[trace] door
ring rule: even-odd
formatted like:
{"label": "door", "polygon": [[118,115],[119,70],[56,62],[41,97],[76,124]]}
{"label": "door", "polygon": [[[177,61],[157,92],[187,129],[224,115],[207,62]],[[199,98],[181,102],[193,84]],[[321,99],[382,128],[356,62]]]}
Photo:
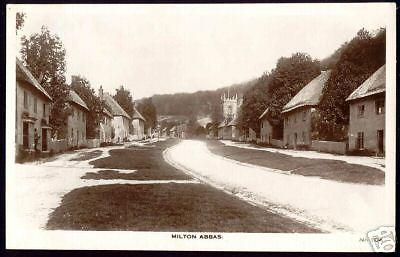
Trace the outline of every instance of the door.
{"label": "door", "polygon": [[27,122],[23,122],[23,148],[25,149],[29,149],[29,123]]}
{"label": "door", "polygon": [[297,144],[297,133],[294,133],[294,148],[296,148]]}
{"label": "door", "polygon": [[42,151],[47,151],[47,129],[43,128],[42,129]]}
{"label": "door", "polygon": [[384,131],[382,130],[378,130],[377,133],[377,137],[378,149],[379,153],[383,153],[384,151]]}

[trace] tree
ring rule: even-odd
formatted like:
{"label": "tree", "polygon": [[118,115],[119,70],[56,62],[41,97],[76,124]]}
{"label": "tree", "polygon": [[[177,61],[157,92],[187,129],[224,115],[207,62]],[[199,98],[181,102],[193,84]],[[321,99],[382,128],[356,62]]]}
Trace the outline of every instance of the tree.
{"label": "tree", "polygon": [[127,88],[126,90],[122,84],[120,87],[116,89],[116,93],[113,97],[122,108],[132,117],[134,113],[134,107],[133,98],[130,91]]}
{"label": "tree", "polygon": [[276,67],[270,73],[266,72],[260,77],[252,88],[245,92],[243,102],[239,114],[239,120],[238,124],[240,128],[246,130],[251,127],[259,136],[260,126],[259,116],[268,108],[269,109],[268,118],[275,121],[279,128],[283,128],[283,118],[281,113],[282,109],[303,87],[320,73],[320,66],[319,61],[311,59],[311,56],[305,53],[296,53],[289,57],[281,57],[278,61]]}
{"label": "tree", "polygon": [[65,57],[66,51],[59,37],[55,34],[51,34],[47,27],[42,26],[40,33],[33,34],[28,38],[24,36],[22,38],[22,45],[21,52],[24,64],[26,65],[38,81],[50,95],[53,99],[49,122],[52,129],[53,137],[56,133],[61,137],[63,137],[65,133],[66,121],[68,114],[68,109],[66,103],[69,88],[65,83],[65,70],[66,66]]}
{"label": "tree", "polygon": [[348,104],[345,100],[349,95],[380,67],[385,64],[386,40],[386,29],[381,29],[374,35],[362,28],[351,41],[341,47],[339,60],[333,65],[331,75],[323,91],[323,94],[319,106],[319,114],[316,118],[315,130],[319,133],[315,136],[320,140],[342,141],[346,139],[347,135],[347,126],[349,122],[349,109]]}
{"label": "tree", "polygon": [[86,124],[86,133],[87,138],[98,138],[98,128],[102,119],[102,114],[105,103],[96,95],[94,90],[91,86],[89,81],[85,78],[80,76],[73,75],[71,78],[71,87],[82,99],[88,107],[89,111],[87,115]]}
{"label": "tree", "polygon": [[16,34],[24,25],[26,14],[22,12],[17,12],[16,15]]}
{"label": "tree", "polygon": [[137,107],[138,111],[143,115],[146,120],[145,126],[146,130],[148,128],[155,128],[157,124],[157,114],[156,109],[152,101],[152,98],[145,98],[138,102]]}

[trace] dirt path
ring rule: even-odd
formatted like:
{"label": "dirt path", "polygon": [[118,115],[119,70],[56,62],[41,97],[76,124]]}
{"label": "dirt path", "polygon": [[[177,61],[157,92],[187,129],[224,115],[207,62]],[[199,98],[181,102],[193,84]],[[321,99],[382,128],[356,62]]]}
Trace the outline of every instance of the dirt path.
{"label": "dirt path", "polygon": [[165,155],[168,160],[175,165],[185,169],[199,179],[237,195],[248,201],[266,205],[278,212],[299,220],[310,222],[321,229],[328,231],[355,231],[360,232],[367,231],[386,223],[389,218],[384,214],[385,204],[383,200],[385,196],[385,186],[350,184],[321,179],[314,177],[307,177],[299,175],[288,175],[254,165],[243,164],[211,153],[204,142],[198,141],[186,140],[168,150]]}

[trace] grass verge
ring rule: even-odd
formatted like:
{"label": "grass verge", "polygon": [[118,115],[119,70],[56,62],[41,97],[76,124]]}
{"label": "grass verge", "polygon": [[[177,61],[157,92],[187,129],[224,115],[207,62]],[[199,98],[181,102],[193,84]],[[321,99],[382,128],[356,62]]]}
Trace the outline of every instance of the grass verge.
{"label": "grass verge", "polygon": [[302,233],[319,231],[306,225],[281,216],[239,200],[235,197],[203,184],[170,184],[152,184],[132,185],[122,184],[87,187],[76,189],[65,195],[60,206],[51,214],[47,225],[47,229],[82,230],[121,230],[144,231],[178,231],[221,232],[295,232]]}
{"label": "grass verge", "polygon": [[322,159],[314,159],[299,157],[293,157],[289,155],[251,149],[246,149],[232,146],[228,146],[216,140],[207,140],[207,146],[212,153],[242,162],[280,170],[287,171],[291,171],[292,174],[297,174],[307,176],[315,176],[330,180],[353,183],[376,185],[383,185],[385,182],[385,173],[379,169],[355,164],[350,164],[343,161]]}

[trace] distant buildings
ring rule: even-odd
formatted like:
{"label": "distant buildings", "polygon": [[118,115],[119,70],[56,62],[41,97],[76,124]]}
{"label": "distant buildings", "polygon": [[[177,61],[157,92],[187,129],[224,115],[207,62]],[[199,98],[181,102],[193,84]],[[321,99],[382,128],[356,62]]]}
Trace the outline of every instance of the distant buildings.
{"label": "distant buildings", "polygon": [[223,139],[236,139],[238,140],[241,135],[240,131],[237,127],[237,122],[238,112],[242,103],[242,98],[238,98],[237,94],[234,96],[230,97],[228,92],[228,96],[226,98],[225,94],[221,97],[223,112],[223,121],[219,124],[218,129],[218,138]]}
{"label": "distant buildings", "polygon": [[114,142],[121,142],[126,141],[129,135],[129,125],[131,121],[131,118],[116,101],[112,96],[107,93],[104,93],[103,97],[105,102],[111,109],[111,113],[113,117],[111,121],[111,123],[114,133],[112,140]]}
{"label": "distant buildings", "polygon": [[48,143],[51,137],[51,129],[49,125],[49,116],[52,99],[46,91],[38,82],[27,68],[22,64],[20,60],[16,59],[16,97],[15,130],[15,141],[17,149],[17,154],[19,149],[26,151],[34,151],[36,145],[36,149],[44,152],[49,151]]}
{"label": "distant buildings", "polygon": [[67,101],[70,106],[70,114],[67,119],[67,137],[66,135],[68,147],[74,147],[85,146],[87,142],[86,141],[86,121],[87,114],[89,110],[86,104],[78,95],[75,91],[71,90],[70,89],[69,94]]}
{"label": "distant buildings", "polygon": [[349,150],[361,150],[366,149],[374,151],[378,153],[384,153],[385,149],[385,142],[384,138],[385,130],[385,101],[386,73],[385,64],[370,77],[353,92],[346,100],[350,106],[350,113],[348,137],[349,137]]}
{"label": "distant buildings", "polygon": [[320,75],[314,79],[300,90],[283,108],[282,113],[284,117],[284,129],[283,142],[285,146],[295,148],[300,145],[311,146],[312,122],[312,117],[318,106],[322,93],[324,87],[330,76],[330,71],[322,71]]}

